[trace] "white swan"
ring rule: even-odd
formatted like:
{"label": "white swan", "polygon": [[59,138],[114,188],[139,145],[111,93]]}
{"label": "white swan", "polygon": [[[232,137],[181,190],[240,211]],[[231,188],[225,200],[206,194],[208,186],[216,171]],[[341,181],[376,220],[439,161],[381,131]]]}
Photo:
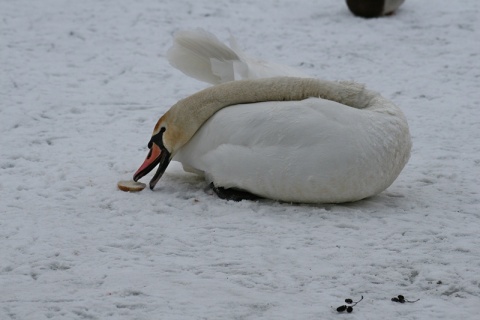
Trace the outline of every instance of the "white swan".
{"label": "white swan", "polygon": [[[152,190],[172,159],[181,162],[186,170],[204,175],[221,197],[234,198],[238,195],[230,190],[242,190],[261,197],[290,202],[313,203],[334,203],[356,201],[379,193],[391,185],[408,161],[411,147],[410,135],[406,120],[400,109],[377,93],[367,90],[363,86],[349,82],[333,82],[292,76],[231,81],[208,88],[178,102],[160,118],[156,125],[149,143],[150,152],[145,161],[134,175],[135,182],[159,165],[158,169],[150,183]],[[255,69],[257,62],[251,64],[233,55],[233,61],[223,60],[222,55],[208,60],[210,52],[221,52],[215,37],[205,42],[200,36],[191,38],[190,49],[207,45],[207,50],[193,51],[203,59],[203,67],[196,69],[188,66],[187,73],[211,82],[223,82],[214,67],[208,68],[205,63],[218,66],[224,64],[222,75],[229,74],[228,80],[237,79],[238,72],[231,66],[244,64],[246,68]],[[177,36],[175,45],[169,53],[174,65],[185,71],[178,60],[172,59],[173,52],[180,50]],[[272,64],[260,63],[263,71]],[[229,53],[234,52],[225,45],[222,49]]]}

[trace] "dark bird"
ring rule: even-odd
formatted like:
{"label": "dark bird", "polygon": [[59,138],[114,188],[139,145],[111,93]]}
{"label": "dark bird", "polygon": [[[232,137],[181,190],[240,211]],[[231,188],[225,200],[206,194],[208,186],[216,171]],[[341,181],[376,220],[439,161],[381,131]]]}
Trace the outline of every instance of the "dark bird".
{"label": "dark bird", "polygon": [[401,6],[405,0],[346,0],[348,7],[353,14],[359,16],[363,17],[368,18],[378,17],[391,14]]}

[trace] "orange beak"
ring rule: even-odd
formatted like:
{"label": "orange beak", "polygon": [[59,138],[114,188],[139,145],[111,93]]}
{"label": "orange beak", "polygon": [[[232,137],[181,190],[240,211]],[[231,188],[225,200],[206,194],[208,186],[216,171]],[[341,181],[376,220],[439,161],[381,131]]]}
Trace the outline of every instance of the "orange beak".
{"label": "orange beak", "polygon": [[149,184],[152,190],[165,171],[167,167],[170,162],[170,153],[164,148],[159,147],[156,143],[152,143],[149,153],[146,158],[144,162],[136,172],[133,177],[133,181],[137,181],[141,178],[146,175],[151,171],[158,165],[160,166],[152,179]]}

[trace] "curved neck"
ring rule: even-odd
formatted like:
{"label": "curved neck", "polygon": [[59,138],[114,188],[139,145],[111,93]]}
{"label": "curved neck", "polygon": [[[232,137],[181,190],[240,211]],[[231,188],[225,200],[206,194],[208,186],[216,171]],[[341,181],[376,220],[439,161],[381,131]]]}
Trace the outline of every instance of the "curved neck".
{"label": "curved neck", "polygon": [[166,114],[182,133],[183,141],[176,147],[180,147],[191,139],[198,129],[215,113],[225,107],[237,104],[241,104],[271,101],[297,101],[315,97],[330,100],[359,109],[367,108],[371,110],[376,108],[385,110],[385,101],[395,108],[393,104],[376,93],[365,89],[364,86],[351,82],[333,82],[307,78],[278,77],[250,80],[233,81],[210,87],[177,102]]}

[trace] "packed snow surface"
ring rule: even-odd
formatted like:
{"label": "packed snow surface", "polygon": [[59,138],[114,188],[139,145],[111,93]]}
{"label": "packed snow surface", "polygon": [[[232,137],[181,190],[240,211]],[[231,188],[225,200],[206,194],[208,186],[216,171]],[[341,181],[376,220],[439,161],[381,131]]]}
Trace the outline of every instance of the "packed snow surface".
{"label": "packed snow surface", "polygon": [[[474,1],[407,0],[395,15],[377,19],[354,18],[341,0],[186,1],[120,0],[116,1],[0,0],[0,319],[335,319],[477,319],[480,309],[480,30],[480,2]],[[233,34],[242,48],[251,55],[298,68],[302,72],[327,80],[353,80],[365,84],[401,106],[408,119],[414,145],[410,161],[394,184],[378,196],[346,205],[296,205],[265,200],[234,202],[220,200],[209,191],[205,182],[173,162],[153,192],[125,193],[116,188],[117,181],[130,179],[147,154],[147,143],[157,119],[178,100],[207,86],[188,77],[171,67],[164,57],[176,30],[201,27],[226,40]],[[349,315],[336,314],[346,298],[357,300],[365,296]],[[419,302],[401,304],[390,300],[399,294]]]}

